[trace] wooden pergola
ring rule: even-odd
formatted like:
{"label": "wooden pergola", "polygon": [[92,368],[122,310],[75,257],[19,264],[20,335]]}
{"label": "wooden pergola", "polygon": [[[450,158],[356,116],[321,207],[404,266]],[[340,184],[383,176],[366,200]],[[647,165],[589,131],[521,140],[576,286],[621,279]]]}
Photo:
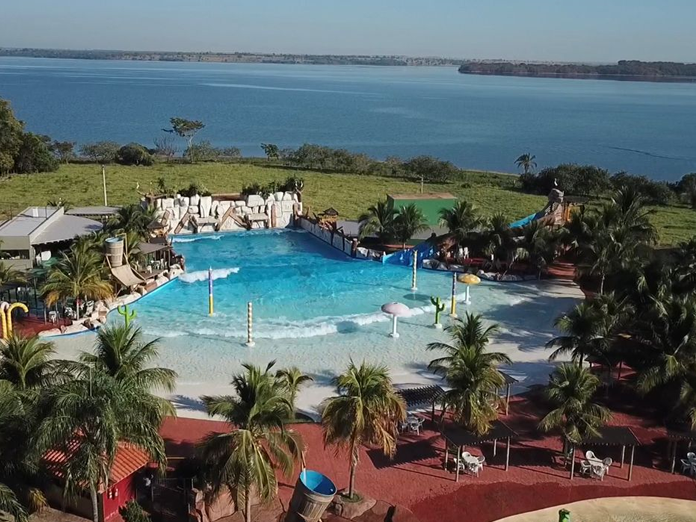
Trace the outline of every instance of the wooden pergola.
{"label": "wooden pergola", "polygon": [[397,392],[403,399],[406,405],[407,411],[413,411],[427,408],[431,408],[431,420],[435,424],[435,405],[441,400],[444,395],[444,390],[438,385],[398,389]]}
{"label": "wooden pergola", "polygon": [[[631,451],[630,455],[629,468],[627,480],[631,482],[633,469],[635,449],[640,443],[630,427],[616,426],[605,426],[599,429],[599,435],[584,439],[581,445],[582,447],[593,446],[608,446],[621,447],[621,461],[620,468],[624,467],[626,447],[630,447]],[[575,453],[575,447],[572,450],[572,459],[570,475],[570,479],[573,480],[576,456]]]}
{"label": "wooden pergola", "polygon": [[[457,463],[461,458],[462,450],[468,446],[474,446],[486,442],[493,442],[493,456],[495,457],[497,453],[497,444],[498,440],[506,440],[505,472],[509,470],[509,463],[511,440],[520,436],[506,424],[500,420],[496,420],[492,424],[491,428],[487,433],[480,435],[474,433],[452,422],[445,424],[441,430],[441,434],[445,441],[445,459],[444,466],[447,470],[449,455],[449,447],[453,446],[457,448]],[[460,473],[459,468],[457,464],[455,481],[458,482]]]}
{"label": "wooden pergola", "polygon": [[678,447],[680,442],[687,442],[689,447],[696,442],[696,430],[691,430],[687,428],[667,428],[667,436],[669,444],[668,447],[668,451],[671,461],[671,473],[675,474],[675,464],[676,466]]}
{"label": "wooden pergola", "polygon": [[505,415],[507,416],[509,413],[510,398],[511,394],[511,389],[512,385],[518,383],[519,381],[505,372],[501,371],[499,373],[502,375],[505,381],[506,390],[505,401]]}

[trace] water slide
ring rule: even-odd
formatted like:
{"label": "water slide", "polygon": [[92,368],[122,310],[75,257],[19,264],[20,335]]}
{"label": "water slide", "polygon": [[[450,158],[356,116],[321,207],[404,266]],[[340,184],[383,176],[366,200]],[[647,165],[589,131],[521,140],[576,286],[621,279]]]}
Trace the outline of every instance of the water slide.
{"label": "water slide", "polygon": [[518,228],[523,227],[536,220],[546,215],[543,209],[542,211],[532,214],[526,217],[514,222],[509,225],[510,228]]}
{"label": "water slide", "polygon": [[413,262],[413,253],[414,251],[418,253],[417,263],[420,268],[424,259],[428,259],[434,256],[437,249],[437,246],[426,240],[410,249],[399,251],[383,256],[382,261],[383,264],[390,264],[408,266],[412,266]]}

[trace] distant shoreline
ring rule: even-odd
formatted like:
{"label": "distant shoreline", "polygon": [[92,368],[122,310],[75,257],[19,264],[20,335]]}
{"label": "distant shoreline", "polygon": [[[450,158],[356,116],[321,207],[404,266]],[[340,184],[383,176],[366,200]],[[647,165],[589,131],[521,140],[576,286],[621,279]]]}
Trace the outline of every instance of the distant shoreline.
{"label": "distant shoreline", "polygon": [[134,51],[104,50],[77,50],[18,48],[0,48],[0,57],[47,58],[56,59],[112,60],[135,61],[184,62],[205,63],[242,63],[316,65],[356,65],[379,66],[443,66],[458,67],[464,60],[458,59],[435,57],[414,57],[391,55],[321,55],[278,53],[250,53],[238,52],[234,53],[200,52]]}

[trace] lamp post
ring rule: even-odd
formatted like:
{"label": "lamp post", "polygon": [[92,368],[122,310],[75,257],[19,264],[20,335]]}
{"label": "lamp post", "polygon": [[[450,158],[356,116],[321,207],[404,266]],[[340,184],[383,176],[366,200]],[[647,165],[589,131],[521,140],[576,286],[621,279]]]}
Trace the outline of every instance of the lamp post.
{"label": "lamp post", "polygon": [[105,165],[102,164],[101,168],[102,170],[102,178],[103,188],[104,206],[108,206],[107,193],[106,182]]}

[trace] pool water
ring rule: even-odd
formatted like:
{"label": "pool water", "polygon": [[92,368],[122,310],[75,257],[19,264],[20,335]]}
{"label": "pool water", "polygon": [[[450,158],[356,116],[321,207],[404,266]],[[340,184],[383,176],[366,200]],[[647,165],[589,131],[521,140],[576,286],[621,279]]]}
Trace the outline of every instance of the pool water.
{"label": "pool water", "polygon": [[[175,251],[185,256],[187,272],[176,281],[159,290],[136,305],[140,322],[148,332],[159,336],[200,335],[243,339],[246,334],[247,301],[253,303],[254,337],[273,339],[312,337],[354,330],[371,323],[389,320],[380,310],[383,304],[394,301],[402,302],[411,308],[413,316],[432,311],[430,296],[438,296],[448,303],[451,290],[451,275],[443,272],[418,271],[418,291],[411,292],[412,272],[410,268],[351,258],[303,231],[281,230],[177,237],[173,239]],[[208,316],[208,268],[212,268],[215,314]],[[489,300],[493,294],[484,287],[479,298]]]}

